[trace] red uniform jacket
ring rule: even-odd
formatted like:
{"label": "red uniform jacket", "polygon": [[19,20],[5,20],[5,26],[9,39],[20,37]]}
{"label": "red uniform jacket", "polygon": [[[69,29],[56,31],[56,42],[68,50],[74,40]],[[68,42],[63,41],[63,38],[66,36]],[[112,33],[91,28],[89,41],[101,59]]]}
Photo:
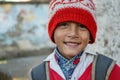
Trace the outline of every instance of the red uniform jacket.
{"label": "red uniform jacket", "polygon": [[[72,76],[71,80],[91,80],[92,66],[93,59],[95,54],[86,53],[84,52],[80,59],[80,61],[74,71]],[[65,77],[63,73],[62,72],[62,71],[56,61],[54,55],[56,53],[53,52],[52,54],[45,59],[45,61],[49,61],[49,63],[50,61],[49,66],[50,80],[65,80]],[[116,63],[114,67],[113,68],[113,69],[110,74],[109,79],[110,80],[120,80],[120,68]]]}

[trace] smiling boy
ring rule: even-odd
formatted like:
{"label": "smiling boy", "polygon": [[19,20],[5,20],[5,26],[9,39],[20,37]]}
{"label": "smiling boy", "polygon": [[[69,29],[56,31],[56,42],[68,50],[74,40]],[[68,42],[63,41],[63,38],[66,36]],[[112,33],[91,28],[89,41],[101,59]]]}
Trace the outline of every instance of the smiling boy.
{"label": "smiling boy", "polygon": [[[45,67],[46,73],[45,72],[41,67],[42,64],[41,64],[36,67],[32,69],[31,74],[32,80],[116,80],[120,80],[120,69],[119,67],[113,60],[106,57],[102,55],[101,57],[97,56],[100,54],[90,53],[86,52],[86,48],[88,44],[92,44],[95,42],[97,29],[97,25],[95,17],[95,8],[94,4],[92,0],[52,0],[49,7],[49,13],[48,32],[49,36],[52,42],[56,44],[56,48],[55,49],[44,61],[45,65],[43,67]],[[43,77],[45,76],[46,74],[46,77]]]}
{"label": "smiling boy", "polygon": [[58,50],[61,54],[61,55],[69,60],[71,59],[79,53],[83,51],[84,51],[85,47],[86,47],[90,40],[90,34],[88,30],[85,26],[75,22],[63,22],[59,24],[58,25],[56,29],[55,28],[54,36],[54,40],[57,46]]}

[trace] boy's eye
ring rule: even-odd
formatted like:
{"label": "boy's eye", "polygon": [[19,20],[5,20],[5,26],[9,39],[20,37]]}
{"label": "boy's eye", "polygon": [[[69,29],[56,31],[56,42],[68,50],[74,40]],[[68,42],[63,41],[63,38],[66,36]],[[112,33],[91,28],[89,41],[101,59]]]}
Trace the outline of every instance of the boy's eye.
{"label": "boy's eye", "polygon": [[84,25],[80,24],[78,24],[78,25],[81,31],[82,30],[87,30],[87,29]]}

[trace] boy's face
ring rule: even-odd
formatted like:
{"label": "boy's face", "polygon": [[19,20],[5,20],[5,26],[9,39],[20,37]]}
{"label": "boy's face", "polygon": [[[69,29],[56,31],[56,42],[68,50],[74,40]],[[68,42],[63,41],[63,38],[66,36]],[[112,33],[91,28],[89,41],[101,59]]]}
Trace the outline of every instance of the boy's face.
{"label": "boy's face", "polygon": [[87,28],[85,28],[85,26],[78,23],[72,22],[63,22],[59,24],[58,25],[56,29],[55,28],[54,36],[54,40],[58,48],[58,49],[62,56],[63,56],[68,59],[70,59],[78,54],[85,49],[85,48],[89,42],[90,40],[90,34]]}

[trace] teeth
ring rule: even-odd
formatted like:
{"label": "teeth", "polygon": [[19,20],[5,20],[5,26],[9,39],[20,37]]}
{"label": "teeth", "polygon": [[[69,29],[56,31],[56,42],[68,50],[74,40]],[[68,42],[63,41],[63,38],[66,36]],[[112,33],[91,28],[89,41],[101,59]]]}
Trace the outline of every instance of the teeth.
{"label": "teeth", "polygon": [[70,42],[66,43],[66,45],[71,46],[77,46],[79,44],[77,43],[73,43]]}

